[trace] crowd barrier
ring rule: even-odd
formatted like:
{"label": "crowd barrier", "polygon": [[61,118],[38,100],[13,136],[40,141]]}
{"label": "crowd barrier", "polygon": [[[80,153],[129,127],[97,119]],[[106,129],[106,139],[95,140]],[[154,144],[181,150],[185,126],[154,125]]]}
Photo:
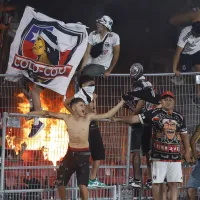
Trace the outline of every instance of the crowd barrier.
{"label": "crowd barrier", "polygon": [[[25,88],[26,84],[32,85],[25,80],[13,83],[4,80],[5,77],[10,75],[0,75],[0,106],[1,112],[6,112],[3,119],[1,169],[1,181],[0,194],[4,195],[3,199],[17,199],[21,200],[25,199],[30,200],[35,199],[59,199],[54,186],[54,181],[56,177],[56,169],[67,150],[68,137],[66,126],[62,121],[48,118],[39,119],[45,124],[45,128],[38,135],[33,138],[27,138],[30,131],[33,120],[27,121],[25,114],[29,112],[30,106],[26,93],[27,88]],[[108,186],[104,188],[92,190],[90,192],[90,199],[152,199],[152,194],[150,190],[143,188],[141,191],[128,187],[128,177],[133,175],[132,172],[130,148],[131,131],[131,127],[123,123],[115,124],[108,121],[99,122],[99,124],[106,152],[106,159],[101,164],[98,174],[98,178]],[[155,88],[156,93],[161,93],[166,90],[171,90],[176,95],[176,110],[182,113],[185,117],[189,133],[193,132],[195,127],[199,122],[200,109],[192,102],[192,98],[195,97],[198,87],[195,82],[197,73],[191,73],[189,74],[183,74],[180,81],[174,84],[173,78],[173,74],[146,74],[147,79],[151,81]],[[131,81],[128,74],[114,74],[107,78],[99,77],[96,78],[97,108],[98,113],[102,113],[107,111],[115,105],[120,99],[122,95],[131,89]],[[63,105],[63,97],[52,91],[45,89],[41,95],[42,108],[57,112],[67,112]],[[192,168],[186,166],[183,170],[184,173],[183,182],[180,186],[179,199],[187,199],[186,184]],[[71,179],[67,188],[69,199],[79,199],[79,193],[77,189],[76,179],[75,174]],[[10,158],[14,153],[19,151],[23,142],[27,142],[27,148],[23,155],[21,160],[13,162]],[[144,184],[147,178],[145,159],[142,156],[141,161],[142,180]],[[67,93],[67,97],[73,95],[75,87],[77,89],[77,81],[72,81]],[[122,107],[116,116],[125,116],[132,113]]]}

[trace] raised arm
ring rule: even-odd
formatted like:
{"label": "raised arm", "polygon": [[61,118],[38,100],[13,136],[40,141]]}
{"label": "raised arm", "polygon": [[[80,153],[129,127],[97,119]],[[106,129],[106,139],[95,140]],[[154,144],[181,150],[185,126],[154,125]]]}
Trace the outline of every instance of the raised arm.
{"label": "raised arm", "polygon": [[89,120],[94,120],[99,121],[97,120],[105,119],[113,117],[116,113],[121,107],[125,102],[124,100],[121,100],[118,104],[106,113],[101,114],[97,114],[93,113],[88,114]]}
{"label": "raised arm", "polygon": [[15,161],[23,159],[22,158],[22,156],[27,147],[27,144],[25,142],[21,144],[21,149],[18,154],[19,155],[15,155],[17,156],[13,159]]}
{"label": "raised arm", "polygon": [[170,18],[169,22],[170,24],[175,26],[179,26],[187,24],[191,24],[192,22],[199,21],[200,19],[200,11],[195,11],[197,12],[192,11],[188,11],[190,12],[180,13],[175,15]]}
{"label": "raised arm", "polygon": [[112,121],[117,122],[124,122],[130,124],[140,123],[143,124],[148,123],[146,124],[152,123],[152,119],[154,115],[152,114],[153,110],[150,110],[141,114],[129,116],[127,116],[119,118],[112,118]]}
{"label": "raised arm", "polygon": [[67,114],[65,113],[61,113],[51,112],[43,110],[41,111],[33,111],[28,113],[28,114],[35,115],[39,115],[44,117],[45,116],[49,116],[60,119],[64,119],[65,118]]}
{"label": "raised arm", "polygon": [[130,101],[134,99],[134,97],[136,97],[142,100],[149,102],[153,104],[159,104],[159,100],[157,96],[155,97],[154,93],[152,89],[153,88],[147,87],[141,90],[129,92],[123,95],[123,99],[126,101]]}
{"label": "raised arm", "polygon": [[131,124],[140,123],[140,119],[138,115],[133,115],[131,116],[120,117],[112,118],[113,123],[114,122],[123,122],[129,124]]}

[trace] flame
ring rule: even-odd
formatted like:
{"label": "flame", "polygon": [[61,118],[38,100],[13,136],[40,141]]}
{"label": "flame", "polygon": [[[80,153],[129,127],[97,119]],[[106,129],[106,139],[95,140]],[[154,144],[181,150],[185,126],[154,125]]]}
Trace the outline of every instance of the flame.
{"label": "flame", "polygon": [[[44,129],[37,134],[34,138],[28,138],[28,134],[30,133],[33,121],[33,119],[28,121],[24,119],[21,120],[22,125],[21,126],[22,135],[23,141],[18,142],[18,144],[14,144],[13,140],[17,137],[10,137],[8,133],[7,141],[9,141],[8,146],[12,148],[19,149],[22,143],[25,142],[27,145],[27,150],[41,150],[43,153],[45,161],[46,160],[52,161],[55,166],[56,162],[60,160],[66,153],[68,146],[69,137],[68,136],[66,124],[63,120],[59,120],[46,118],[40,118],[40,121],[44,123],[45,125]],[[43,110],[49,110],[57,112],[62,112],[66,113],[68,112],[64,106],[61,98],[53,99],[51,102],[42,92],[41,97],[41,102]],[[29,112],[30,108],[30,103],[22,92],[16,95],[22,103],[18,103],[18,108],[19,112],[25,114]],[[49,109],[53,107],[55,109]],[[56,102],[56,109],[55,107]]]}

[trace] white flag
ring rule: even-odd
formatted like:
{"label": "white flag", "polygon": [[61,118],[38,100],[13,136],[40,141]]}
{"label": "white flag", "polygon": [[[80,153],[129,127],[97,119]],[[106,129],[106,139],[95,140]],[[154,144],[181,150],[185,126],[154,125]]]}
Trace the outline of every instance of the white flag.
{"label": "white flag", "polygon": [[[6,74],[21,74],[25,76],[33,82],[39,85],[52,90],[62,95],[65,94],[71,79],[75,73],[76,69],[82,58],[86,49],[88,41],[88,35],[86,30],[86,26],[79,23],[70,23],[66,24],[62,22],[49,17],[39,12],[35,12],[33,8],[29,7],[26,7],[15,37],[10,49],[10,55]],[[12,77],[6,77],[6,80],[11,81],[18,81],[20,78]]]}

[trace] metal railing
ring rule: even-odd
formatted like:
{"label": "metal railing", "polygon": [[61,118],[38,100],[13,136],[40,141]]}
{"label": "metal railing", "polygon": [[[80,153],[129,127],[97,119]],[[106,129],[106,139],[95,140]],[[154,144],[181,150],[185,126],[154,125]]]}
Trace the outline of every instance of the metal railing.
{"label": "metal railing", "polygon": [[[57,144],[63,145],[63,140],[67,143],[64,139],[67,135],[65,127],[59,120],[49,119],[41,119],[46,125],[45,130],[33,139],[26,138],[32,123],[23,119],[28,115],[23,114],[28,112],[30,107],[29,103],[23,93],[23,84],[4,81],[4,77],[10,75],[0,75],[0,90],[0,107],[6,112],[3,117],[1,175],[1,182],[0,193],[6,194],[9,193],[20,193],[21,197],[25,192],[29,193],[28,187],[22,191],[23,185],[23,180],[19,180],[18,176],[23,177],[30,181],[34,176],[41,182],[36,184],[38,188],[34,188],[34,192],[49,195],[55,191],[53,184],[53,180],[55,177],[55,167],[52,162],[47,162],[49,158],[44,159],[45,151],[41,150],[42,146],[50,142],[49,137],[53,138],[56,150],[61,152],[61,148]],[[131,133],[131,128],[124,124],[110,124],[107,120],[99,123],[106,152],[106,160],[102,162],[98,174],[99,179],[104,182],[109,186],[95,193],[94,199],[99,197],[106,198],[115,199],[116,195],[120,198],[124,198],[130,194],[139,199],[146,198],[151,198],[152,195],[150,191],[142,190],[140,195],[137,190],[133,191],[131,187],[120,186],[114,189],[113,196],[111,191],[106,190],[112,190],[113,185],[128,185],[128,177],[132,176],[130,151]],[[200,109],[193,102],[193,97],[196,97],[197,86],[195,82],[195,78],[198,73],[186,73],[181,76],[181,80],[175,84],[172,82],[173,74],[146,74],[147,79],[151,81],[154,86],[157,93],[161,93],[165,90],[171,90],[176,95],[176,110],[181,112],[185,116],[187,125],[190,132],[194,130],[195,126],[199,123]],[[128,74],[114,74],[105,80],[103,77],[96,77],[97,108],[99,114],[107,111],[115,105],[124,93],[130,91],[131,87],[131,81]],[[42,104],[45,109],[64,112],[66,111],[63,106],[62,96],[48,90],[44,90],[41,95]],[[16,148],[24,141],[28,143],[28,148],[24,154],[24,162],[14,164],[5,157],[7,145],[5,144],[9,142],[9,147]],[[78,198],[79,195],[76,189],[76,178],[74,175],[69,184],[71,190],[68,194],[70,198]],[[182,192],[186,185],[191,169],[189,168],[184,168],[184,183],[180,185],[180,198],[184,198],[187,196]],[[8,118],[15,118],[20,119],[21,128],[12,127],[8,127]],[[13,176],[17,179],[15,188],[12,183],[11,187],[5,188],[5,180]],[[143,176],[143,184],[146,179],[146,165],[145,160],[143,157],[141,165]],[[116,114],[119,116],[125,116],[131,114],[123,108]],[[74,84],[71,84],[67,95],[73,95],[74,89]],[[41,142],[41,146],[34,145]],[[54,198],[58,198],[55,193]],[[53,124],[53,128],[49,126]],[[55,163],[58,165],[59,161]]]}
{"label": "metal railing", "polygon": [[[37,183],[33,183],[33,189],[10,188],[8,190],[6,187],[5,180],[8,178],[7,175],[8,170],[11,173],[17,170],[24,174],[23,171],[26,172],[32,170],[38,170],[36,171],[45,170],[54,170],[58,168],[58,166],[47,165],[41,166],[33,165],[29,166],[25,165],[13,166],[6,166],[5,152],[6,148],[6,137],[7,123],[9,118],[14,118],[19,117],[17,118],[32,117],[38,117],[40,116],[15,113],[9,113],[3,112],[2,129],[2,142],[1,165],[1,177],[0,194],[2,194],[2,199],[14,197],[16,198],[23,199],[24,194],[29,199],[44,199],[48,197],[47,199],[58,199],[58,195],[56,194],[56,190],[54,187],[50,188],[41,184],[39,188],[36,184]],[[97,199],[101,200],[116,199],[117,194],[116,185],[110,185],[112,186],[107,186],[103,188],[98,188],[90,190],[89,194],[91,199]],[[73,175],[69,184],[68,183],[68,188],[66,188],[69,199],[79,199],[80,195],[78,191],[76,180],[76,176]],[[126,170],[126,180],[128,180],[129,174],[129,168],[122,166],[100,166],[100,169],[108,169],[112,170],[115,169],[119,169]],[[107,122],[110,120],[102,120],[102,122]],[[130,155],[127,155],[127,160],[129,160]],[[49,176],[47,180],[49,183]],[[36,176],[36,172],[34,175]],[[34,184],[35,184],[35,188],[34,188]]]}

